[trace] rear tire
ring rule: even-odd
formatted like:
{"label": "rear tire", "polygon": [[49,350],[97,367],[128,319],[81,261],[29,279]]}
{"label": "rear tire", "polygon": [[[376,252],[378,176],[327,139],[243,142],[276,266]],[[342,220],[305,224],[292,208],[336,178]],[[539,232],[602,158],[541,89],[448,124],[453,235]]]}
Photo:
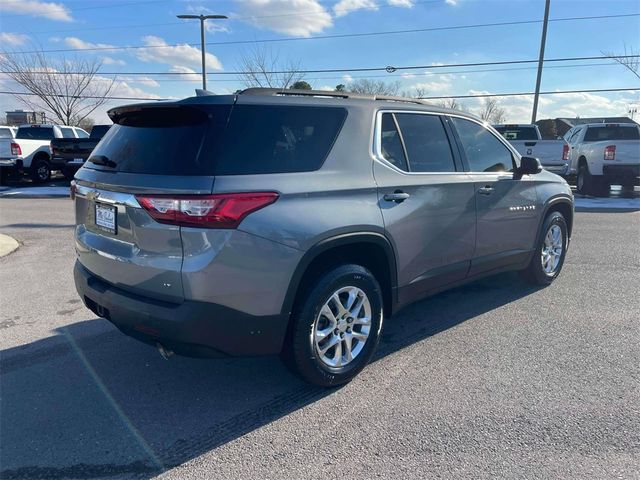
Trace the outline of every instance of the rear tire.
{"label": "rear tire", "polygon": [[524,279],[530,283],[537,285],[549,285],[558,277],[562,269],[566,254],[568,245],[568,229],[566,221],[563,215],[559,212],[551,212],[546,218],[544,222],[535,247],[530,263],[521,273]]}
{"label": "rear tire", "polygon": [[581,163],[578,169],[576,181],[577,190],[579,194],[586,195],[591,195],[594,189],[593,178],[589,171],[588,167],[586,163]]}
{"label": "rear tire", "polygon": [[30,176],[34,183],[43,183],[49,181],[51,177],[51,167],[47,159],[41,157],[33,160],[30,169]]}
{"label": "rear tire", "polygon": [[74,179],[75,174],[77,171],[77,169],[69,168],[66,167],[62,169],[62,173],[65,178],[66,179],[70,181]]}
{"label": "rear tire", "polygon": [[322,275],[300,298],[291,318],[292,322],[282,355],[285,364],[309,383],[324,387],[338,386],[347,383],[359,373],[369,362],[377,347],[383,323],[383,303],[381,289],[375,277],[365,268],[359,265],[347,264],[335,268]]}

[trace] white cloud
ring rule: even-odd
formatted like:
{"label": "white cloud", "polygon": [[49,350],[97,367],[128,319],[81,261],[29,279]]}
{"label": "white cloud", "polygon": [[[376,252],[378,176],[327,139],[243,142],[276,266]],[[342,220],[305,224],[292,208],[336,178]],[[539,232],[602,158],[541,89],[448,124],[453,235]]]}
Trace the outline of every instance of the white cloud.
{"label": "white cloud", "polygon": [[158,82],[152,78],[144,76],[139,77],[133,76],[122,76],[118,75],[118,80],[130,84],[139,84],[144,86],[151,87],[155,88],[160,86]]}
{"label": "white cloud", "polygon": [[180,80],[188,82],[196,82],[200,83],[202,78],[201,73],[194,70],[190,68],[182,66],[172,66],[169,72],[180,73],[180,75],[172,75],[171,78],[176,80]]}
{"label": "white cloud", "polygon": [[415,5],[414,4],[413,0],[388,0],[388,4],[392,6],[402,7],[407,8],[411,8]]}
{"label": "white cloud", "polygon": [[377,4],[372,0],[341,0],[336,4],[334,5],[333,10],[336,17],[344,16],[354,11],[362,9],[373,10],[378,10]]}
{"label": "white cloud", "polygon": [[116,59],[106,56],[105,57],[101,57],[101,60],[104,65],[126,65],[126,63],[124,60]]}
{"label": "white cloud", "polygon": [[[152,48],[144,48],[138,49],[135,53],[138,58],[145,62],[152,62],[168,64],[179,68],[186,67],[197,67],[201,65],[201,50],[186,44],[175,46],[168,46],[165,40],[156,36],[149,35],[142,38],[145,45]],[[222,70],[222,65],[218,58],[212,54],[206,52],[206,59],[207,69]]]}
{"label": "white cloud", "polygon": [[38,0],[3,0],[0,4],[0,12],[5,12],[18,15],[29,15],[47,18],[51,20],[64,21],[73,21],[71,14],[67,7],[60,3],[49,2],[45,2]]}
{"label": "white cloud", "polygon": [[459,2],[459,0],[445,0],[445,3],[449,5],[456,6]]}
{"label": "white cloud", "polygon": [[316,0],[235,0],[239,8],[237,17],[257,27],[272,30],[279,33],[295,36],[307,36],[321,32],[325,29],[332,26],[332,18],[329,12]]}
{"label": "white cloud", "polygon": [[344,81],[348,83],[353,81],[353,77],[351,75],[347,74],[345,74],[342,78]]}
{"label": "white cloud", "polygon": [[72,48],[80,50],[87,49],[92,49],[99,48],[101,49],[114,48],[114,46],[109,44],[87,42],[76,37],[66,37],[63,42],[68,46]]}
{"label": "white cloud", "polygon": [[23,34],[4,32],[0,32],[0,44],[10,45],[13,46],[17,46],[25,44],[29,37],[27,35]]}
{"label": "white cloud", "polygon": [[426,95],[441,95],[446,94],[451,92],[452,85],[450,81],[445,80],[443,81],[437,81],[423,82],[415,84],[412,87],[416,89],[420,89],[426,92]]}

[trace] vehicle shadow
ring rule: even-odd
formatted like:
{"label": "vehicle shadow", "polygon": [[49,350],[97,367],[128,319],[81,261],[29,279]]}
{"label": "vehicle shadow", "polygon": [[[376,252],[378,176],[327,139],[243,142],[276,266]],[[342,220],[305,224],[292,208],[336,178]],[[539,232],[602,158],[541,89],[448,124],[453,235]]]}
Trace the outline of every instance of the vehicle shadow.
{"label": "vehicle shadow", "polygon": [[[340,389],[322,389],[305,384],[285,369],[276,357],[212,360],[203,360],[175,357],[167,362],[152,348],[127,338],[100,318],[72,324],[57,330],[57,335],[1,352],[0,459],[0,478],[93,478],[118,475],[128,478],[149,478],[168,468],[174,467],[329,395],[340,395]],[[387,321],[376,360],[536,291],[513,274],[503,274],[443,293],[414,304]]]}

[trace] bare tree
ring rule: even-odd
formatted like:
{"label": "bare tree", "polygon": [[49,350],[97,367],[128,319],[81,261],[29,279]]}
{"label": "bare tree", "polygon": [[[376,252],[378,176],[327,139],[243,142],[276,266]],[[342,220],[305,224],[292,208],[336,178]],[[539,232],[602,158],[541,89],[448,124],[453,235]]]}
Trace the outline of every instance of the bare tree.
{"label": "bare tree", "polygon": [[484,106],[479,116],[484,120],[491,123],[497,124],[501,123],[505,120],[506,116],[506,112],[503,108],[499,106],[498,101],[494,98],[485,98]]}
{"label": "bare tree", "polygon": [[629,47],[625,43],[624,48],[624,53],[621,55],[617,55],[611,52],[601,52],[606,56],[614,60],[626,68],[633,73],[636,77],[640,79],[640,50]]}
{"label": "bare tree", "polygon": [[300,60],[291,60],[281,61],[277,52],[275,52],[267,47],[257,46],[241,55],[239,62],[238,70],[244,72],[241,74],[242,82],[246,88],[258,87],[287,89],[297,82],[304,80],[304,74],[300,72],[301,68],[301,64]]}
{"label": "bare tree", "polygon": [[364,78],[360,78],[349,83],[345,87],[347,91],[357,93],[373,95],[381,95],[394,96],[399,94],[401,85],[399,81],[391,82],[388,83],[382,80],[373,80]]}
{"label": "bare tree", "polygon": [[115,79],[97,76],[103,63],[96,59],[90,60],[62,57],[52,58],[42,51],[30,54],[3,52],[0,56],[0,70],[27,91],[22,94],[18,93],[14,96],[29,108],[38,111],[45,111],[49,116],[63,124],[76,126],[103,104],[108,101],[114,87]]}

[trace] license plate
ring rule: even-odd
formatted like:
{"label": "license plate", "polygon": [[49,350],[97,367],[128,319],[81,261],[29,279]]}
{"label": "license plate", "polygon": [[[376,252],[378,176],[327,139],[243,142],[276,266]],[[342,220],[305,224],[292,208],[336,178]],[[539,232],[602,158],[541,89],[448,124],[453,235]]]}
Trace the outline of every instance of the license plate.
{"label": "license plate", "polygon": [[97,227],[103,230],[113,234],[117,234],[116,213],[116,207],[102,204],[96,203],[95,208],[95,222]]}
{"label": "license plate", "polygon": [[84,162],[84,159],[82,158],[74,158],[72,162],[73,163],[80,163],[80,164]]}

